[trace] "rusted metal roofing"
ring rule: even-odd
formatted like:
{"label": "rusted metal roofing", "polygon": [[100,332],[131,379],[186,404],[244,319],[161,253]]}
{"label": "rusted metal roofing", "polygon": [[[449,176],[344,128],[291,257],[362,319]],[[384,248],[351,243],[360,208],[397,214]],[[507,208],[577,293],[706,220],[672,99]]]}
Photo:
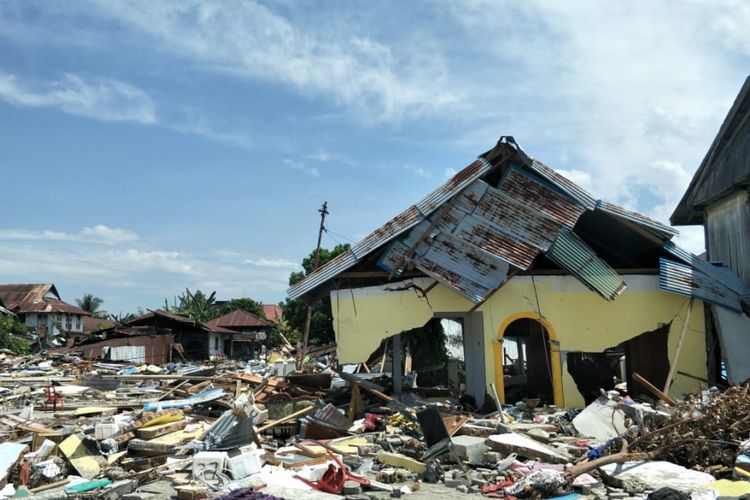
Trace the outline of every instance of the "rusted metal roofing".
{"label": "rusted metal roofing", "polygon": [[351,248],[351,252],[358,260],[362,258],[374,249],[422,221],[425,218],[416,206],[411,206],[403,212],[370,234]]}
{"label": "rusted metal roofing", "polygon": [[47,304],[47,308],[42,312],[63,313],[81,315],[90,315],[90,313],[82,309],[81,308],[57,299],[46,299]]}
{"label": "rusted metal roofing", "polygon": [[59,300],[60,296],[53,284],[7,284],[5,285],[0,285],[0,300],[8,309],[24,313],[29,312],[44,312],[47,306],[45,298],[55,298]]}
{"label": "rusted metal roofing", "polygon": [[299,282],[291,286],[287,291],[288,296],[292,299],[298,298],[321,285],[330,279],[354,265],[359,261],[351,250],[347,250],[336,257],[307,276]]}
{"label": "rusted metal roofing", "polygon": [[546,253],[548,257],[607,300],[614,300],[627,286],[617,272],[601,259],[597,257],[595,253],[588,245],[569,230],[562,230],[558,235],[553,244]]}
{"label": "rusted metal roofing", "polygon": [[531,161],[530,168],[553,184],[557,186],[569,195],[586,209],[593,210],[596,204],[596,200],[593,196],[573,182],[558,173],[551,168],[536,160]]}
{"label": "rusted metal roofing", "polygon": [[627,210],[614,204],[600,200],[599,199],[596,203],[596,209],[630,221],[652,231],[665,240],[677,235],[679,231],[667,225],[647,217],[639,213]]}
{"label": "rusted metal roofing", "polygon": [[670,241],[666,241],[664,245],[665,250],[685,263],[707,275],[711,276],[739,295],[745,295],[748,291],[738,276],[728,268],[721,266],[716,266],[700,258]]}
{"label": "rusted metal roofing", "polygon": [[426,251],[414,259],[416,267],[467,298],[475,303],[482,300],[506,278],[509,266],[507,262],[503,261],[460,238],[444,233],[439,233],[427,247]]}
{"label": "rusted metal roofing", "polygon": [[301,297],[333,277],[354,265],[370,252],[378,248],[417,224],[438,207],[488,171],[491,167],[490,163],[480,158],[469,165],[428,195],[418,203],[410,207],[366,237],[349,251],[341,254],[288,289],[288,296],[293,299]]}
{"label": "rusted metal roofing", "polygon": [[113,348],[129,346],[143,346],[145,351],[145,362],[151,364],[163,364],[167,363],[171,360],[170,355],[174,341],[174,336],[170,334],[163,334],[159,335],[144,335],[104,340],[99,342],[84,344],[76,348],[82,349],[84,357],[90,359],[96,359],[101,358],[103,347]]}
{"label": "rusted metal roofing", "polygon": [[722,282],[713,277],[690,265],[670,260],[664,257],[660,258],[659,275],[660,288],[666,291],[698,298],[708,302],[722,306],[735,311],[741,312],[741,297]]}
{"label": "rusted metal roofing", "polygon": [[[542,163],[528,158],[519,150],[517,155],[503,164],[502,176],[495,187],[487,183],[493,176],[485,176],[493,167],[486,159],[480,158],[442,186],[374,232],[352,248],[290,288],[288,292],[290,298],[301,297],[348,269],[376,250],[388,245],[379,258],[378,266],[397,275],[410,265],[435,278],[475,302],[479,302],[505,281],[510,266],[522,270],[528,269],[540,252],[548,253],[561,266],[608,300],[614,299],[625,287],[623,280],[581,240],[571,232],[584,211],[597,209],[597,202],[590,194]],[[672,234],[672,230],[655,221],[602,202],[599,207],[659,234]]]}
{"label": "rusted metal roofing", "polygon": [[492,166],[489,162],[482,158],[478,158],[477,160],[456,174],[444,184],[429,194],[414,206],[426,217],[428,216],[441,205],[474,181],[489,171]]}
{"label": "rusted metal roofing", "polygon": [[555,187],[535,179],[528,174],[515,167],[508,170],[496,189],[531,206],[536,211],[545,215],[559,224],[572,228],[585,209],[567,196],[559,194]]}
{"label": "rusted metal roofing", "polygon": [[238,309],[207,322],[206,325],[210,327],[218,327],[235,330],[246,328],[262,328],[272,326],[268,322],[249,312],[241,309]]}
{"label": "rusted metal roofing", "polygon": [[175,322],[185,326],[191,326],[203,331],[207,332],[227,334],[232,334],[236,332],[217,325],[209,325],[206,323],[172,313],[162,310],[156,309],[123,324],[127,326],[149,325],[155,319],[160,319]]}

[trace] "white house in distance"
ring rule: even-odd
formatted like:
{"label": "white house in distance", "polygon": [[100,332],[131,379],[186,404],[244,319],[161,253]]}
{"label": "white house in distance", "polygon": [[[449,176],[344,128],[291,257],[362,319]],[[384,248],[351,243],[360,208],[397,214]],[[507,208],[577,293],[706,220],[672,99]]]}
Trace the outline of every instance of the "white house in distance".
{"label": "white house in distance", "polygon": [[[43,338],[53,345],[62,345],[67,334],[81,334],[84,330],[83,318],[91,314],[78,307],[62,301],[54,284],[7,284],[0,286],[0,302],[9,310],[16,314],[25,324],[29,332]],[[63,337],[59,340],[54,338]]]}

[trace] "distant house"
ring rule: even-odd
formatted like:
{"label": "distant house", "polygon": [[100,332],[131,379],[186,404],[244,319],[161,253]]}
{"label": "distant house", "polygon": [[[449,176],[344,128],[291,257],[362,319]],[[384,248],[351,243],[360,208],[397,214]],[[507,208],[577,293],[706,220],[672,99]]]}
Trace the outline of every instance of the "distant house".
{"label": "distant house", "polygon": [[88,334],[97,331],[114,327],[117,323],[114,321],[106,319],[93,316],[85,316],[83,319],[83,333]]}
{"label": "distant house", "polygon": [[283,310],[279,305],[275,304],[264,304],[263,309],[266,320],[271,322],[275,322],[279,321],[283,319]]}
{"label": "distant house", "polygon": [[265,339],[272,328],[272,324],[256,315],[244,310],[238,309],[208,322],[207,325],[213,328],[220,328],[230,330],[234,332],[231,338],[231,348],[228,354],[232,357],[244,357],[251,356],[260,346]]}
{"label": "distant house", "polygon": [[[721,372],[720,361],[724,362],[730,382],[740,383],[750,377],[750,341],[747,336],[750,324],[747,314],[750,309],[750,208],[750,76],[745,82],[681,200],[670,218],[673,225],[703,225],[707,252],[706,260],[715,265],[723,265],[727,276],[722,283],[743,297],[742,308],[746,314],[740,313],[739,308],[730,309],[712,304],[707,326],[710,372]],[[713,295],[726,295],[725,289],[710,290]]]}
{"label": "distant house", "polygon": [[180,345],[182,353],[186,358],[203,360],[218,356],[229,356],[231,352],[231,341],[234,331],[181,316],[162,310],[154,310],[125,323],[123,327],[127,328],[138,327],[149,327],[151,332],[174,335],[174,342]]}
{"label": "distant house", "polygon": [[50,345],[63,345],[63,339],[71,334],[79,334],[83,332],[83,319],[91,314],[82,309],[62,300],[54,284],[9,284],[0,286],[0,298],[5,308],[18,315],[25,324],[29,332],[42,338]]}

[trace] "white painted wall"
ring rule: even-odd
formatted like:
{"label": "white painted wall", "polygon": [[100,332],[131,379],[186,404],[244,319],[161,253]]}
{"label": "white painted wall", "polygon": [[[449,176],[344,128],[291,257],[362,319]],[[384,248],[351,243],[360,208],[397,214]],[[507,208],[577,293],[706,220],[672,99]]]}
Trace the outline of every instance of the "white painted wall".
{"label": "white painted wall", "polygon": [[[25,315],[25,326],[30,330],[35,330],[37,326],[46,327],[48,334],[59,335],[64,332],[62,331],[78,333],[83,332],[83,316],[78,314],[48,313],[29,313]],[[58,325],[62,326],[63,331],[58,328]]]}

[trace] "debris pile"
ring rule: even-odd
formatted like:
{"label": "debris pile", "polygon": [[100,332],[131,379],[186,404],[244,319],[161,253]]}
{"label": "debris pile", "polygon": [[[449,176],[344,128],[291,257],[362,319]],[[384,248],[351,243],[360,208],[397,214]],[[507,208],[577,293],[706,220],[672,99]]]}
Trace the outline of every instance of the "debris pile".
{"label": "debris pile", "polygon": [[449,390],[415,388],[396,395],[389,375],[332,367],[326,355],[304,362],[318,371],[294,371],[293,361],[281,355],[251,362],[219,361],[203,365],[139,365],[91,362],[63,352],[41,356],[0,356],[0,497],[89,498],[324,498],[328,495],[362,498],[444,494],[473,494],[496,498],[688,498],[712,498],[750,493],[750,470],[750,385],[701,392],[674,405],[641,403],[612,390],[581,411],[543,406],[529,399],[483,414],[462,402]]}

